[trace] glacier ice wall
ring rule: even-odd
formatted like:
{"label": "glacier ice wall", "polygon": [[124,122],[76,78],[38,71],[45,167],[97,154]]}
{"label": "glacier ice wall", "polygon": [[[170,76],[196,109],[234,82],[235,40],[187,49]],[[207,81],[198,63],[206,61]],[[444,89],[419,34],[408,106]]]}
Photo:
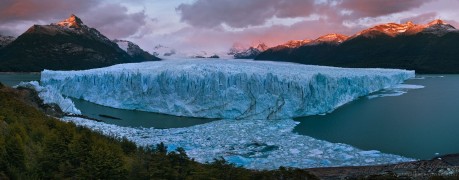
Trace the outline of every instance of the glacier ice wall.
{"label": "glacier ice wall", "polygon": [[29,82],[22,82],[17,86],[15,87],[23,87],[35,90],[38,94],[39,98],[42,99],[44,104],[56,104],[60,107],[63,112],[71,114],[77,114],[77,115],[81,114],[81,111],[76,108],[73,102],[69,99],[64,97],[57,91],[55,89],[48,86],[44,87],[39,85],[40,84],[36,81],[33,81]]}
{"label": "glacier ice wall", "polygon": [[103,105],[117,108],[155,112],[181,116],[234,119],[281,119],[329,112],[337,107],[369,93],[398,84],[415,75],[414,71],[386,69],[356,69],[303,65],[291,63],[233,60],[171,60],[167,61],[124,64],[104,68],[79,71],[52,71],[46,70],[41,73],[41,83],[54,88],[67,96],[78,98]]}

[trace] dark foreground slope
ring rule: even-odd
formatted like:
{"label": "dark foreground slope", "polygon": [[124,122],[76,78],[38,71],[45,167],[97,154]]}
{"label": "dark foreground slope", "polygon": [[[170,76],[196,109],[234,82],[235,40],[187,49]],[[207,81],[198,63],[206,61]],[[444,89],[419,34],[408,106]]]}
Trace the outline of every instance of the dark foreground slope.
{"label": "dark foreground slope", "polygon": [[[450,25],[440,22],[433,22],[427,25],[395,24],[382,25],[371,28],[351,37],[340,44],[323,43],[289,48],[280,46],[269,49],[256,57],[259,60],[268,60],[285,61],[306,64],[361,68],[391,68],[415,70],[418,73],[459,73],[459,31]],[[403,33],[397,33],[398,28],[405,32]],[[396,31],[393,33],[386,33],[391,30]]]}
{"label": "dark foreground slope", "polygon": [[227,164],[222,160],[209,164],[201,164],[189,159],[183,149],[177,149],[177,152],[167,152],[167,147],[161,144],[151,149],[138,148],[135,144],[124,139],[118,139],[107,137],[70,123],[65,123],[48,116],[37,110],[53,109],[42,104],[31,90],[23,89],[17,90],[5,87],[0,84],[0,179],[141,179],[316,179],[305,170],[284,169],[273,171],[256,171],[240,168]]}
{"label": "dark foreground slope", "polygon": [[0,50],[0,71],[25,72],[36,72],[44,69],[59,70],[76,70],[96,68],[122,63],[137,62],[151,60],[158,60],[150,57],[146,59],[142,57],[132,57],[117,45],[95,29],[87,26],[77,17],[73,15],[64,21],[49,25],[34,25],[12,42]]}

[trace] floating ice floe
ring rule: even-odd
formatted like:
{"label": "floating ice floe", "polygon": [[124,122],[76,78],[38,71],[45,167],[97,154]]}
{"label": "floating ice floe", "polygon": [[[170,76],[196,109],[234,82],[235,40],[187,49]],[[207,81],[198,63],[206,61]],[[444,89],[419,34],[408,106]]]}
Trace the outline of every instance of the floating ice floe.
{"label": "floating ice floe", "polygon": [[406,79],[415,77],[414,71],[387,69],[355,69],[304,65],[289,63],[235,60],[170,60],[168,61],[150,62],[116,65],[111,67],[81,71],[50,71],[46,70],[41,73],[41,83],[45,86],[50,86],[67,96],[82,99],[102,105],[123,109],[137,110],[162,113],[181,116],[230,119],[282,119],[326,113],[361,96],[402,83]]}
{"label": "floating ice floe", "polygon": [[401,84],[393,86],[392,87],[381,90],[366,97],[369,99],[371,99],[381,97],[389,97],[398,96],[402,95],[406,93],[410,90],[417,89],[421,89],[425,87],[421,85],[404,84]]}
{"label": "floating ice floe", "polygon": [[385,154],[374,150],[368,151],[364,151],[345,144],[336,143],[332,143],[297,134],[292,132],[293,128],[299,123],[290,119],[280,120],[222,120],[186,128],[165,129],[143,128],[136,128],[122,127],[84,119],[72,117],[65,117],[62,121],[72,122],[80,126],[84,126],[107,135],[118,137],[125,137],[141,146],[153,146],[163,141],[167,145],[169,150],[173,150],[177,147],[183,147],[189,156],[199,162],[212,162],[216,158],[223,158],[230,162],[243,167],[251,169],[275,169],[281,166],[303,168],[339,166],[353,166],[386,164],[413,161],[414,159],[407,158],[395,155]]}

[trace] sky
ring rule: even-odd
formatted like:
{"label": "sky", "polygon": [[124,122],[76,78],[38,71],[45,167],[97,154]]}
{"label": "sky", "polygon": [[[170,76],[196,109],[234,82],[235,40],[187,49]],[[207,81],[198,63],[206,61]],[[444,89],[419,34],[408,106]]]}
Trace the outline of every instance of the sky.
{"label": "sky", "polygon": [[233,45],[244,46],[250,46],[265,43],[269,46],[280,44],[290,40],[314,39],[322,35],[330,33],[339,33],[347,35],[352,35],[366,28],[379,24],[391,22],[402,23],[409,21],[416,23],[427,23],[435,19],[441,19],[459,28],[459,0],[0,0],[0,34],[18,36],[34,24],[48,24],[60,21],[74,14],[81,18],[86,25],[96,28],[111,39],[126,39],[138,44],[147,51],[153,51],[155,46],[160,45],[173,48],[180,52],[188,53],[205,51],[209,53],[216,53],[227,52]]}

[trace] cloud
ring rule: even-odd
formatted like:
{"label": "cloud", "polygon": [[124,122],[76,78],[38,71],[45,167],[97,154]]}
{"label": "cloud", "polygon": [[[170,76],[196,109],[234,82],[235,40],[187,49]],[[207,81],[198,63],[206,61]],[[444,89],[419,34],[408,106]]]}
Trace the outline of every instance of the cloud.
{"label": "cloud", "polygon": [[426,3],[433,0],[343,0],[338,6],[338,8],[352,11],[351,17],[355,18],[370,17],[376,17],[390,14],[395,13],[406,11],[417,8]]}
{"label": "cloud", "polygon": [[403,23],[408,21],[412,21],[413,23],[420,24],[425,24],[432,21],[433,20],[438,16],[436,12],[430,12],[428,13],[421,14],[414,16],[409,17],[407,18],[401,19],[400,22]]}
{"label": "cloud", "polygon": [[126,38],[130,36],[136,35],[146,24],[149,19],[145,13],[145,11],[130,13],[128,12],[128,8],[118,4],[103,4],[81,15],[82,21],[89,26],[97,29],[103,33],[111,38]]}
{"label": "cloud", "polygon": [[222,0],[198,0],[190,4],[181,4],[176,8],[180,13],[182,21],[196,27],[217,27],[223,24],[237,28],[243,28],[251,26],[263,25],[268,20],[274,17],[283,18],[288,18],[307,17],[313,15],[317,15],[326,17],[331,21],[341,23],[345,20],[362,18],[367,17],[376,17],[411,10],[433,0],[338,0],[315,1],[313,0]]}
{"label": "cloud", "polygon": [[84,12],[88,9],[98,4],[100,2],[96,0],[82,0],[74,1],[52,0],[0,0],[0,23],[5,23],[19,21],[34,21],[43,20],[66,17],[72,12],[76,12],[80,13]]}
{"label": "cloud", "polygon": [[99,30],[104,34],[111,38],[126,38],[135,35],[145,26],[148,18],[144,11],[136,12],[129,12],[127,7],[118,3],[114,4],[113,1],[89,0],[77,0],[73,1],[65,0],[0,0],[0,34],[18,35],[26,30],[26,28],[34,24],[50,24],[65,19],[71,14],[75,14],[81,18],[84,23]]}
{"label": "cloud", "polygon": [[263,25],[267,20],[272,18],[275,16],[281,18],[306,17],[312,14],[314,9],[314,1],[308,0],[230,0],[198,0],[191,4],[182,4],[178,6],[176,10],[180,12],[182,21],[197,27],[216,27],[225,24],[231,27],[240,28],[251,26]]}
{"label": "cloud", "polygon": [[304,21],[296,23],[290,26],[277,25],[268,27],[260,27],[247,29],[243,31],[226,31],[221,28],[200,28],[188,27],[184,28],[179,31],[164,35],[153,37],[144,37],[148,43],[139,42],[140,45],[151,51],[153,46],[159,44],[169,47],[174,47],[180,52],[186,51],[193,52],[207,51],[208,52],[227,52],[234,43],[239,43],[245,46],[251,45],[255,45],[259,43],[265,43],[272,46],[284,43],[289,40],[314,39],[322,35],[330,33],[340,33],[348,35],[354,34],[359,29],[350,28],[341,24],[331,23],[324,19],[320,19],[318,20]]}

